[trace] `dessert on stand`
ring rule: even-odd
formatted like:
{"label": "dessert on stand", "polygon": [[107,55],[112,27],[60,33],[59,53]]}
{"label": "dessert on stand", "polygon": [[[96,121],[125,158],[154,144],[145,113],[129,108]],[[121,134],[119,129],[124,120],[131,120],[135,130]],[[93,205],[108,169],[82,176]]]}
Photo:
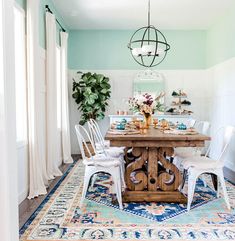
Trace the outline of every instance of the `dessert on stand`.
{"label": "dessert on stand", "polygon": [[184,91],[180,89],[179,92],[174,91],[172,92],[172,96],[174,99],[171,104],[171,108],[169,108],[166,112],[166,113],[174,115],[189,115],[193,113],[190,109],[189,111],[188,108],[191,104],[191,103],[188,99],[187,95]]}

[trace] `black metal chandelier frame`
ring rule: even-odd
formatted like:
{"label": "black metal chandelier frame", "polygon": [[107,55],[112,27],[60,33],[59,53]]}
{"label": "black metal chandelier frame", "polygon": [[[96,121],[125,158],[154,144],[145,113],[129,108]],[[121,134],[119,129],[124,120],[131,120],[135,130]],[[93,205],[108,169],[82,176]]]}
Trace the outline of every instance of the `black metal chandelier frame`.
{"label": "black metal chandelier frame", "polygon": [[[170,45],[168,44],[166,39],[162,32],[157,29],[152,25],[150,25],[150,0],[148,2],[148,26],[146,27],[142,27],[135,31],[130,40],[128,47],[134,60],[139,64],[145,67],[154,67],[162,63],[165,58],[167,54],[167,50],[168,52],[170,48]],[[141,55],[136,57],[140,57],[141,61],[138,60],[133,54],[132,50],[134,49],[132,46],[133,44],[140,43],[140,45],[141,49],[146,41],[149,45],[149,43],[154,43],[155,45],[155,52],[153,56],[150,52],[145,55]],[[161,44],[165,46],[164,51],[164,55],[161,59],[161,60],[156,63],[155,64],[156,57],[159,57],[158,50],[159,44]],[[136,40],[134,40],[135,35],[142,30],[144,30],[144,35],[143,33],[142,39]],[[154,56],[151,62],[149,65],[145,64],[144,59],[147,55],[147,57]],[[155,39],[150,39],[150,32],[151,30],[155,32]],[[158,34],[162,36],[162,39],[165,41],[160,41],[159,38]],[[148,34],[148,38],[146,39],[145,40],[146,34]]]}

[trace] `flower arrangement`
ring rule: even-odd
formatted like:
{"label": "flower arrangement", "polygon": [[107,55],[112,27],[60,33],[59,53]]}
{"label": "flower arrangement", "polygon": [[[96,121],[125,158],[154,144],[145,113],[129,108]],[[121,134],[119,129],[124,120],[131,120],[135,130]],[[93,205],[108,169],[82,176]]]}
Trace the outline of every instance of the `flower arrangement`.
{"label": "flower arrangement", "polygon": [[134,113],[139,112],[144,115],[149,114],[147,115],[152,115],[156,111],[164,112],[165,108],[161,101],[161,99],[166,95],[164,94],[166,93],[162,92],[155,98],[153,98],[150,94],[146,93],[145,94],[138,97],[130,98],[129,97],[129,102],[128,100],[130,110],[134,112]]}

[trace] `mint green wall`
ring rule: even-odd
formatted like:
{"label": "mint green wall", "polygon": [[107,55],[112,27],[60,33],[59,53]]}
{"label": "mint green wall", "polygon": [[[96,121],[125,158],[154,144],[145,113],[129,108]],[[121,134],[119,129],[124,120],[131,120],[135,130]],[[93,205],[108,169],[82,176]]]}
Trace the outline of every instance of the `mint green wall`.
{"label": "mint green wall", "polygon": [[[171,46],[169,53],[163,63],[156,67],[156,69],[201,69],[213,66],[235,56],[235,49],[234,45],[235,39],[235,5],[230,11],[207,31],[184,31],[170,30],[166,31],[162,30]],[[141,69],[142,67],[135,63],[130,54],[127,48],[127,44],[133,32],[132,30],[79,30],[70,32],[69,41],[69,68],[74,69]],[[41,47],[45,48],[45,6],[47,3],[68,32],[68,28],[60,15],[56,10],[51,0],[40,0],[39,19],[39,42]],[[22,8],[26,9],[26,0],[15,0]],[[59,28],[57,25],[57,41],[59,44]]]}
{"label": "mint green wall", "polygon": [[[133,60],[127,46],[129,40],[134,30],[79,30],[77,31],[70,31],[69,38],[69,49],[68,53],[69,57],[69,68],[72,69],[138,69],[142,67]],[[204,69],[206,65],[206,31],[176,31],[174,30],[162,31],[163,32],[171,46],[171,49],[162,64],[156,67],[156,69]]]}
{"label": "mint green wall", "polygon": [[[45,48],[46,44],[45,35],[45,5],[49,5],[50,8],[64,28],[68,31],[68,27],[67,27],[59,13],[56,10],[51,0],[40,0],[39,15],[39,43],[41,47]],[[26,9],[26,0],[14,0],[24,9]],[[57,42],[59,45],[59,41],[60,37],[59,38],[60,28],[58,24],[57,26]]]}
{"label": "mint green wall", "polygon": [[14,0],[24,9],[26,9],[26,0]]}
{"label": "mint green wall", "polygon": [[207,67],[210,67],[222,62],[230,58],[235,57],[235,4],[233,9],[232,7],[231,10],[221,19],[210,28],[207,32]]}

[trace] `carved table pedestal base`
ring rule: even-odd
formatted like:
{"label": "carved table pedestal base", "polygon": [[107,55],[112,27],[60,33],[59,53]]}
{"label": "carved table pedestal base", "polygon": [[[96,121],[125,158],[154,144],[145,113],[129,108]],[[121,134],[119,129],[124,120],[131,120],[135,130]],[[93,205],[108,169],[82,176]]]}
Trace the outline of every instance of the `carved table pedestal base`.
{"label": "carved table pedestal base", "polygon": [[[126,169],[125,178],[127,186],[127,190],[123,193],[123,201],[126,202],[163,202],[186,203],[188,199],[180,192],[178,190],[182,180],[181,174],[175,165],[170,162],[167,157],[172,157],[174,148],[170,147],[133,147],[132,152],[132,159],[127,161],[127,165]],[[127,160],[129,158],[126,156]]]}

